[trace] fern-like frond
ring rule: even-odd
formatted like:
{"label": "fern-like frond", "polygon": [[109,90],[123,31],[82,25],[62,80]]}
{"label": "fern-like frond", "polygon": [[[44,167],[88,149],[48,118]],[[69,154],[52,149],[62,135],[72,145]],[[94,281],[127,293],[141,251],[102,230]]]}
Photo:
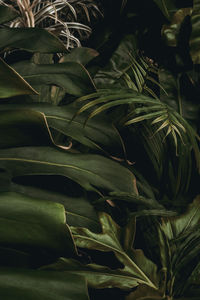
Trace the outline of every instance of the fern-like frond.
{"label": "fern-like frond", "polygon": [[200,151],[198,142],[199,138],[195,131],[189,123],[177,112],[173,108],[162,102],[158,99],[154,99],[150,97],[130,89],[122,89],[118,90],[110,89],[104,89],[90,95],[79,98],[78,101],[81,102],[87,101],[76,114],[77,115],[89,109],[90,111],[86,122],[101,112],[120,105],[128,105],[130,111],[123,119],[123,124],[126,126],[130,126],[136,123],[150,121],[150,125],[155,127],[154,134],[157,134],[161,131],[165,133],[163,140],[168,136],[172,139],[175,145],[177,156],[179,153],[179,144],[182,143],[190,147],[190,144],[194,152],[199,171],[200,171]]}
{"label": "fern-like frond", "polygon": [[139,54],[136,58],[130,53],[129,52],[130,62],[129,66],[122,76],[127,86],[135,91],[142,93],[146,92],[147,94],[152,96],[152,97],[157,99],[158,98],[156,94],[152,88],[151,89],[150,84],[154,86],[157,86],[161,89],[166,93],[164,89],[156,79],[158,75],[158,70],[157,65],[153,64],[152,60],[145,58]]}

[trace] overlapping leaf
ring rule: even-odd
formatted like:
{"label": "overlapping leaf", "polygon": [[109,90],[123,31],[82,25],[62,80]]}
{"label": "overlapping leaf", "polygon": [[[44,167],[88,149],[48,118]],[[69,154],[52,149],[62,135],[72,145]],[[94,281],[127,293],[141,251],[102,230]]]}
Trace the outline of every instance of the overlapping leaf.
{"label": "overlapping leaf", "polygon": [[[22,118],[27,125],[35,118],[37,124],[33,125],[35,129],[33,130],[36,132],[38,122],[36,119],[45,119],[41,122],[48,122],[48,126],[61,133],[75,140],[88,147],[99,151],[100,150],[108,151],[110,154],[115,155],[118,153],[122,153],[122,147],[119,135],[109,119],[104,116],[98,116],[89,122],[84,126],[86,115],[82,114],[72,121],[72,119],[77,109],[74,105],[56,106],[48,104],[11,104],[6,105],[0,105],[0,109],[2,116],[6,110],[7,116],[3,119],[9,124],[11,124],[11,115],[9,118],[9,112],[14,111],[12,114],[19,116],[19,118]],[[29,132],[24,126],[22,132],[24,133]],[[26,111],[27,112],[23,117],[22,113]],[[25,120],[25,115],[27,116],[28,120]],[[28,111],[30,111],[30,118],[28,118],[29,115]],[[35,133],[31,132],[30,136]],[[36,134],[40,136],[40,132]],[[16,136],[16,139],[21,138]],[[3,144],[3,138],[2,141]]]}
{"label": "overlapping leaf", "polygon": [[71,153],[49,147],[20,147],[18,148],[13,148],[4,150],[0,150],[0,167],[10,171],[13,177],[17,176],[34,175],[46,175],[50,174],[66,176],[79,184],[87,190],[94,191],[104,190],[109,191],[125,191],[129,193],[134,193],[134,187],[133,183],[134,179],[134,175],[127,169],[116,162],[98,155],[88,154],[79,154]]}
{"label": "overlapping leaf", "polygon": [[32,52],[49,53],[65,52],[67,51],[63,43],[55,36],[44,29],[40,28],[0,28],[0,49],[3,50],[16,48],[21,49]]}
{"label": "overlapping leaf", "polygon": [[75,254],[75,250],[70,231],[66,224],[65,212],[64,207],[60,204],[51,202],[46,200],[38,199],[26,196],[19,193],[11,192],[1,192],[0,197],[0,245],[15,249],[26,247],[25,249],[32,247],[36,249],[36,251],[41,251],[42,248],[54,252],[58,255],[70,256]]}
{"label": "overlapping leaf", "polygon": [[178,144],[178,138],[181,142],[186,141],[191,144],[194,151],[198,168],[200,171],[200,153],[198,143],[199,138],[194,130],[190,124],[179,114],[173,109],[166,104],[158,100],[160,99],[154,99],[146,96],[130,89],[120,89],[120,91],[112,89],[103,89],[92,94],[82,97],[78,99],[79,102],[88,101],[88,103],[82,106],[75,116],[89,109],[94,108],[92,112],[89,115],[85,122],[100,113],[111,108],[121,105],[134,105],[134,109],[131,110],[129,114],[125,118],[125,125],[131,125],[138,122],[151,120],[152,125],[156,124],[157,128],[156,133],[162,130],[165,130],[165,137],[171,135],[175,145],[177,152]]}
{"label": "overlapping leaf", "polygon": [[73,300],[71,299],[89,300],[86,283],[83,277],[76,275],[68,273],[54,272],[45,271],[12,269],[0,269],[0,291],[1,297],[5,300],[21,299],[32,300],[56,300]]}
{"label": "overlapping leaf", "polygon": [[94,91],[95,88],[87,70],[80,64],[75,62],[71,62],[52,64],[35,64],[28,61],[23,61],[13,65],[13,68],[19,72],[29,83],[35,86],[40,86],[41,84],[52,85],[56,85],[64,88],[67,93],[77,96],[81,96]]}
{"label": "overlapping leaf", "polygon": [[37,94],[37,93],[22,76],[18,73],[11,67],[7,64],[0,58],[0,98],[6,98],[14,96],[21,95]]}
{"label": "overlapping leaf", "polygon": [[167,218],[162,219],[162,222],[159,228],[159,237],[161,256],[162,266],[168,270],[168,277],[169,281],[168,286],[168,292],[176,296],[182,294],[186,283],[191,274],[198,263],[198,259],[200,252],[199,242],[200,240],[200,233],[199,228],[200,220],[200,216],[199,212],[200,208],[200,200],[199,195],[189,206],[187,211],[183,215],[175,217]]}
{"label": "overlapping leaf", "polygon": [[133,217],[126,228],[121,228],[114,222],[110,216],[104,213],[101,213],[100,218],[102,229],[102,233],[97,234],[84,228],[71,227],[71,228],[75,242],[78,247],[106,252],[113,251],[117,258],[124,266],[123,268],[113,270],[107,267],[97,265],[93,264],[89,264],[84,266],[74,261],[63,259],[59,260],[56,264],[49,266],[51,269],[60,270],[67,270],[76,274],[82,274],[87,279],[89,286],[97,288],[112,288],[117,287],[123,289],[130,289],[137,286],[142,283],[147,285],[157,290],[157,270],[155,265],[151,261],[146,258],[141,250],[135,250],[132,248],[135,234],[135,220]]}
{"label": "overlapping leaf", "polygon": [[5,7],[7,6],[0,5],[0,24],[2,24],[11,20],[12,20],[18,16],[18,15],[17,11],[10,7]]}

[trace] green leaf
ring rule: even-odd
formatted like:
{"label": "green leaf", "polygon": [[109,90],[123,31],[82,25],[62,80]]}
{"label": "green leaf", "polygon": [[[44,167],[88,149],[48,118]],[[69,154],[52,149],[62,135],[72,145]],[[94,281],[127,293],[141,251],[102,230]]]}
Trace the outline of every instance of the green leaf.
{"label": "green leaf", "polygon": [[25,61],[17,63],[12,66],[31,84],[35,86],[39,86],[43,84],[48,85],[55,85],[64,88],[67,93],[77,96],[81,96],[93,92],[95,88],[89,74],[83,65],[75,62],[71,62],[52,64],[35,64],[28,61]]}
{"label": "green leaf", "polygon": [[76,154],[58,150],[52,147],[23,147],[19,148],[15,148],[3,150],[0,150],[0,167],[9,170],[12,174],[13,177],[18,176],[42,174],[52,174],[65,176],[75,181],[87,190],[94,191],[104,190],[111,191],[125,191],[129,193],[134,193],[134,175],[127,169],[116,162],[98,155],[88,154]]}
{"label": "green leaf", "polygon": [[[132,218],[126,227],[124,228],[119,227],[112,219],[110,216],[104,213],[100,213],[100,220],[102,228],[102,233],[97,234],[88,230],[89,229],[72,227],[71,228],[75,242],[78,247],[106,252],[112,251],[115,255],[118,260],[124,265],[124,268],[115,271],[116,275],[124,274],[125,281],[119,278],[118,284],[114,279],[109,282],[107,287],[113,287],[132,288],[140,284],[145,284],[157,290],[157,269],[155,265],[149,260],[143,254],[142,250],[133,250],[133,245],[135,233],[135,218]],[[106,287],[106,277],[100,279],[105,281],[103,287]],[[130,278],[132,275],[132,282],[130,282]],[[92,281],[92,276],[91,279],[91,285],[93,284]],[[92,264],[88,266],[92,268]],[[94,268],[96,271],[96,266]]]}
{"label": "green leaf", "polygon": [[44,187],[40,188],[32,186],[22,185],[12,183],[10,189],[15,192],[21,193],[30,197],[37,199],[49,200],[49,201],[62,204],[64,206],[66,214],[66,220],[68,225],[72,226],[85,227],[91,230],[99,232],[101,228],[100,227],[98,218],[97,213],[94,207],[86,196],[79,196],[73,197],[68,194],[68,188],[66,187],[67,191],[63,194],[61,191],[57,192],[50,190],[44,188]]}
{"label": "green leaf", "polygon": [[2,192],[0,196],[0,245],[15,249],[30,247],[36,251],[41,251],[41,249],[45,249],[59,255],[70,256],[74,254],[75,250],[70,231],[66,225],[65,212],[64,207],[60,204],[41,199],[37,199],[23,195],[19,193],[9,192]]}
{"label": "green leaf", "polygon": [[38,146],[53,145],[54,143],[44,114],[36,111],[30,110],[6,110],[0,112],[0,133],[1,137],[0,142],[0,148],[5,148],[23,146],[27,146],[31,145],[34,146]]}
{"label": "green leaf", "polygon": [[70,62],[76,62],[85,66],[86,65],[93,59],[99,55],[99,53],[95,50],[90,48],[84,47],[79,47],[72,49],[70,53],[62,56],[59,62],[61,63]]}
{"label": "green leaf", "polygon": [[12,8],[13,7],[9,7],[1,5],[0,6],[0,24],[2,24],[12,20],[18,16],[18,15],[17,11]]}
{"label": "green leaf", "polygon": [[198,263],[199,262],[198,257],[200,250],[200,230],[199,232],[200,216],[199,212],[200,208],[200,198],[199,196],[195,198],[192,204],[190,204],[186,212],[180,216],[165,218],[162,219],[162,222],[158,228],[161,256],[162,266],[168,269],[168,274],[170,283],[168,285],[169,288],[174,295],[182,293],[187,281],[191,278],[189,277]]}
{"label": "green leaf", "polygon": [[[55,106],[48,104],[6,104],[0,106],[0,111],[3,116],[5,111],[16,111],[16,114],[20,116],[24,111],[30,111],[30,121],[34,115],[38,117],[33,118],[38,118],[40,116],[47,121],[49,127],[73,139],[90,148],[97,150],[102,150],[107,151],[115,155],[119,153],[123,153],[121,142],[118,132],[107,117],[102,115],[92,119],[84,126],[86,114],[82,114],[78,116],[73,121],[72,119],[77,110],[76,106],[72,105]],[[19,129],[23,132],[28,132],[32,137],[32,131],[30,132],[25,128]],[[27,124],[30,122],[26,119]],[[6,117],[3,119],[6,120]],[[37,134],[40,136],[40,133]],[[28,136],[27,139],[28,142]]]}
{"label": "green leaf", "polygon": [[0,285],[1,297],[5,300],[20,300],[24,299],[29,300],[74,300],[78,299],[83,300],[89,300],[87,290],[86,283],[83,277],[65,272],[64,273],[32,270],[0,269]]}
{"label": "green leaf", "polygon": [[126,298],[126,300],[168,300],[169,298],[164,296],[162,292],[159,290],[155,290],[149,287],[144,285],[139,285],[141,286],[137,287],[136,291],[131,292]]}
{"label": "green leaf", "polygon": [[200,64],[200,33],[199,29],[200,23],[200,4],[198,0],[194,0],[193,3],[193,11],[191,16],[192,32],[190,38],[190,53],[194,64]]}
{"label": "green leaf", "polygon": [[137,43],[135,38],[131,35],[126,35],[128,36],[125,36],[116,50],[113,54],[108,64],[102,69],[98,71],[94,79],[96,84],[98,88],[103,88],[108,87],[114,84],[118,87],[123,87],[127,85],[124,82],[123,77],[126,72],[131,69],[132,63],[130,60],[130,52],[131,54],[136,47],[137,50]]}
{"label": "green leaf", "polygon": [[67,51],[64,45],[57,37],[50,33],[46,30],[41,28],[0,28],[0,49],[3,50],[16,48],[25,50],[31,52],[50,53],[65,52]]}
{"label": "green leaf", "polygon": [[16,72],[13,68],[8,65],[0,58],[0,98],[6,98],[19,95],[36,94],[38,93],[31,87],[27,81]]}

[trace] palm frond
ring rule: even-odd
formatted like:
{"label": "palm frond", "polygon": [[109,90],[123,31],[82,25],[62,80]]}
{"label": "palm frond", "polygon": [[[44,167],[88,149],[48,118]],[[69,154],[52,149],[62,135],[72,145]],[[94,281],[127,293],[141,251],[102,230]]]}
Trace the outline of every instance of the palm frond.
{"label": "palm frond", "polygon": [[157,99],[158,97],[153,90],[153,89],[149,86],[151,82],[151,85],[157,86],[161,89],[166,93],[166,92],[159,82],[153,76],[158,77],[158,69],[151,59],[146,58],[138,54],[136,58],[130,53],[129,52],[130,62],[129,67],[125,71],[123,75],[123,79],[126,83],[128,87],[138,92],[142,93],[147,92],[147,94],[151,95],[152,97]]}
{"label": "palm frond", "polygon": [[162,102],[158,99],[154,99],[139,93],[130,89],[122,89],[118,90],[110,89],[104,89],[90,95],[79,98],[78,101],[81,102],[87,101],[87,103],[81,107],[75,116],[89,109],[91,110],[85,122],[102,112],[111,108],[121,105],[128,105],[130,112],[122,119],[125,126],[130,126],[136,123],[141,122],[151,121],[151,127],[155,128],[154,135],[159,133],[160,131],[164,132],[164,136],[163,140],[165,140],[167,136],[171,137],[175,145],[177,156],[179,153],[179,144],[182,143],[193,148],[199,172],[200,170],[200,151],[198,142],[199,138],[195,131],[189,123],[177,112],[173,108]]}

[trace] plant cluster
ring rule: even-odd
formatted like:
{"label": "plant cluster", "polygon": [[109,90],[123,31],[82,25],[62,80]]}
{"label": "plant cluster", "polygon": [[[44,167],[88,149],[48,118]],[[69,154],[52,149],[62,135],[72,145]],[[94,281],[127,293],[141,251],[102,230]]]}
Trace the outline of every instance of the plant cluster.
{"label": "plant cluster", "polygon": [[[0,1],[0,206],[0,295],[3,300],[21,299],[26,300],[96,300],[104,298],[122,300],[200,300],[200,203],[199,184],[200,161],[199,134],[199,93],[200,33],[199,29],[200,15],[199,1],[152,0],[128,1],[57,0],[53,1],[23,0],[19,1]],[[81,30],[89,32],[88,24],[81,25],[86,18],[89,23],[91,15],[100,15],[100,5],[105,18],[94,22],[90,37],[81,34]]]}

